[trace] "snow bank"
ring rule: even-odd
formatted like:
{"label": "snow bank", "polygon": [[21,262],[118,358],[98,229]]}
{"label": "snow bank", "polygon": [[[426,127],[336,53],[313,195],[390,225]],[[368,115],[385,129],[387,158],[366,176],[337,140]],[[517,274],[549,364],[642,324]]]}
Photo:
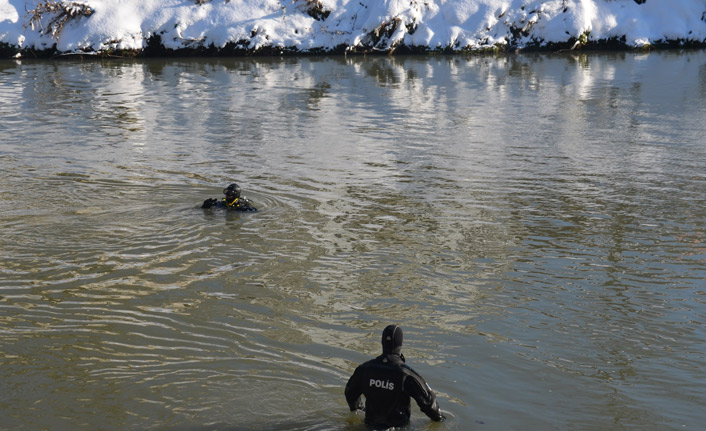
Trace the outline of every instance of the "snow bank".
{"label": "snow bank", "polygon": [[186,48],[219,50],[229,46],[249,52],[265,49],[304,52],[354,51],[359,52],[380,51],[389,52],[402,47],[409,49],[454,51],[558,46],[577,47],[601,41],[619,41],[628,48],[667,43],[706,47],[706,0],[564,0],[542,1],[520,0],[77,0],[0,0],[0,43],[7,50],[50,50],[62,53],[103,53],[118,50],[143,50],[158,42],[161,49],[177,50]]}

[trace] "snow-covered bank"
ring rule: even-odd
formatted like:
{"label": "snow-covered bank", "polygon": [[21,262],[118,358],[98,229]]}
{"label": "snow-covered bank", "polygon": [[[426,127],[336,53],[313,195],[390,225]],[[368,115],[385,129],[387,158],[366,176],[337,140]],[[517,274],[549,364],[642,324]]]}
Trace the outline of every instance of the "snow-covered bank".
{"label": "snow-covered bank", "polygon": [[184,51],[217,54],[296,52],[304,53],[392,51],[472,51],[541,48],[573,48],[611,45],[615,47],[634,48],[657,46],[706,46],[706,0],[560,0],[542,1],[520,0],[71,0],[0,0],[0,50],[3,56],[38,53],[97,53],[126,52],[150,54]]}

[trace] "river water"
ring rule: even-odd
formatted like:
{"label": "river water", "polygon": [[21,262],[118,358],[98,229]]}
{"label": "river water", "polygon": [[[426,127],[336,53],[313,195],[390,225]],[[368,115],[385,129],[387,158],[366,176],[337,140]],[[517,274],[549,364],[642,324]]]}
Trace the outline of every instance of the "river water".
{"label": "river water", "polygon": [[[405,329],[405,357],[435,390],[448,421],[433,424],[413,405],[412,430],[697,430],[706,422],[706,52],[687,52],[484,56],[179,59],[132,61],[1,61],[0,70],[0,430],[362,430],[361,417],[348,412],[342,389],[356,365],[380,352],[380,331],[393,322]],[[199,204],[235,181],[260,212],[244,214],[201,210]]]}

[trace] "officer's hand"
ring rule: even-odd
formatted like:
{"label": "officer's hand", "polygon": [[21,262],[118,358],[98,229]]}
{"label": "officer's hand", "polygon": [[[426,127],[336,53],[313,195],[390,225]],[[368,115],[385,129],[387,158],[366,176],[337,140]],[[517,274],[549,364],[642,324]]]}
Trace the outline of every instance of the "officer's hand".
{"label": "officer's hand", "polygon": [[355,409],[361,411],[365,411],[365,406],[364,402],[360,399],[359,399],[356,404]]}

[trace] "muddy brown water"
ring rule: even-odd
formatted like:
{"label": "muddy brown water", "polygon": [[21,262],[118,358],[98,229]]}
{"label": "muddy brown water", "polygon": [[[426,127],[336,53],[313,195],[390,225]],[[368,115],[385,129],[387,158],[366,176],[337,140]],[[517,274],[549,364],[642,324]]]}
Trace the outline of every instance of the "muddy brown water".
{"label": "muddy brown water", "polygon": [[[348,413],[342,390],[355,365],[380,352],[380,331],[391,322],[404,327],[406,360],[431,384],[449,421],[433,425],[413,406],[412,430],[695,430],[704,425],[706,397],[706,201],[706,53],[686,52],[553,55],[235,59],[172,59],[133,61],[0,61],[0,430],[363,430],[359,417]],[[215,196],[230,182],[238,182],[260,212],[239,214],[200,210],[200,201]]]}

